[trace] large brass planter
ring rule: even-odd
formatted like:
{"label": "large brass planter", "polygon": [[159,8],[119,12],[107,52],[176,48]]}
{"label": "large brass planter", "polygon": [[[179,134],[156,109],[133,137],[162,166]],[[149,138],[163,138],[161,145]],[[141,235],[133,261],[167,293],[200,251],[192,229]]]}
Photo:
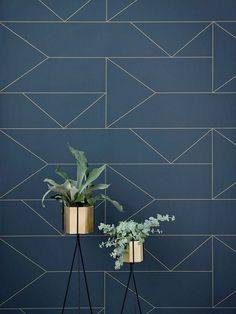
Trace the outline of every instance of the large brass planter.
{"label": "large brass planter", "polygon": [[92,233],[94,230],[94,208],[95,207],[92,206],[88,207],[64,207],[64,233],[69,234],[85,234]]}
{"label": "large brass planter", "polygon": [[125,252],[124,257],[124,262],[129,263],[138,263],[143,261],[143,243],[142,243],[138,241],[130,241],[129,244],[127,252]]}

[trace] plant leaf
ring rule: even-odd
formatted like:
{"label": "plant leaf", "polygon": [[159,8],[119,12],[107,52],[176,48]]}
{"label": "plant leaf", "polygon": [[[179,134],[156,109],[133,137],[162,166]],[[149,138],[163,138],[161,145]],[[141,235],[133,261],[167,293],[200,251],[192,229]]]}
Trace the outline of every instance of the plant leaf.
{"label": "plant leaf", "polygon": [[87,179],[83,185],[81,187],[80,193],[82,193],[85,189],[87,187],[100,176],[103,171],[105,170],[106,166],[107,165],[105,165],[101,166],[102,167],[92,169],[92,170],[89,174],[88,178]]}
{"label": "plant leaf", "polygon": [[58,183],[51,179],[47,178],[46,178],[42,181],[48,183],[49,183],[49,184],[54,186],[59,185]]}
{"label": "plant leaf", "polygon": [[103,199],[100,194],[98,195],[97,195],[93,197],[89,197],[86,199],[89,205],[90,204],[95,205],[96,202],[102,200],[103,200]]}
{"label": "plant leaf", "polygon": [[77,182],[76,186],[79,188],[81,185],[83,181],[83,180],[86,176],[86,174],[88,170],[88,164],[87,159],[85,153],[74,148],[68,144],[70,151],[74,158],[76,159],[77,163]]}
{"label": "plant leaf", "polygon": [[70,198],[72,202],[75,202],[77,195],[79,191],[76,187],[72,186],[71,187],[69,190]]}
{"label": "plant leaf", "polygon": [[72,204],[70,203],[69,203],[67,198],[65,196],[57,194],[56,194],[52,196],[51,197],[51,198],[56,200],[57,201],[58,201],[62,203],[64,203],[64,205],[69,206]]}
{"label": "plant leaf", "polygon": [[63,178],[63,179],[68,180],[69,180],[69,177],[67,173],[58,165],[55,170],[56,174],[57,174]]}
{"label": "plant leaf", "polygon": [[76,197],[75,198],[75,203],[83,203],[85,200],[85,195],[83,194],[77,193]]}
{"label": "plant leaf", "polygon": [[87,165],[82,164],[78,163],[77,164],[77,185],[76,183],[77,188],[80,188],[84,179],[85,177],[86,179],[86,176],[88,169]]}
{"label": "plant leaf", "polygon": [[113,205],[118,211],[123,212],[123,207],[120,203],[116,201],[111,199],[109,196],[103,194],[99,195],[101,196],[101,199],[106,200],[113,204]]}
{"label": "plant leaf", "polygon": [[42,199],[41,203],[42,201],[42,207],[45,207],[44,203],[46,196],[52,191],[48,190],[43,196]]}
{"label": "plant leaf", "polygon": [[86,192],[89,193],[90,193],[97,190],[107,189],[110,185],[111,184],[96,184],[96,185],[89,187]]}
{"label": "plant leaf", "polygon": [[48,186],[49,190],[65,197],[70,204],[70,194],[69,194],[72,187],[70,182],[68,181],[70,180],[66,180],[63,184],[59,185],[57,184],[52,186]]}
{"label": "plant leaf", "polygon": [[86,156],[84,152],[82,151],[80,151],[74,148],[68,144],[69,148],[69,149],[71,153],[78,162],[79,164],[87,166],[88,164]]}
{"label": "plant leaf", "polygon": [[90,206],[94,206],[96,202],[96,199],[94,198],[91,198],[87,199],[87,202]]}

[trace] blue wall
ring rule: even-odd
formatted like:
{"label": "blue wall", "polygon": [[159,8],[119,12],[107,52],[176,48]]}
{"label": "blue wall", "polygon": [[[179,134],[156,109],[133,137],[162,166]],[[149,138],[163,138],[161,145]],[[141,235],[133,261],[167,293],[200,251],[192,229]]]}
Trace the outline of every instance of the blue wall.
{"label": "blue wall", "polygon": [[[113,222],[131,217],[138,220],[160,213],[167,213],[176,215],[176,223],[163,225],[164,235],[152,235],[146,242],[145,261],[135,268],[143,313],[160,314],[236,314],[236,113],[236,0],[0,0],[0,139],[1,143],[0,166],[1,176],[0,199],[0,314],[30,313],[60,313],[75,238],[62,235],[60,207],[48,199],[46,208],[41,207],[40,199],[46,187],[42,181],[46,177],[53,177],[55,164],[61,164],[72,174],[74,170],[73,160],[68,151],[66,143],[86,151],[92,166],[108,163],[104,179],[111,184],[109,194],[123,203],[126,210],[122,216],[107,204],[101,203],[96,209],[96,224],[102,221]],[[98,244],[103,238],[97,229],[94,234],[82,237],[85,254],[94,313],[118,314],[127,278],[127,265],[120,272],[114,271],[112,261],[105,250],[99,249]],[[77,313],[78,300],[77,275],[74,271],[66,313]],[[81,276],[80,304],[84,314],[89,313],[83,280]],[[134,293],[130,290],[125,314],[136,313]]]}

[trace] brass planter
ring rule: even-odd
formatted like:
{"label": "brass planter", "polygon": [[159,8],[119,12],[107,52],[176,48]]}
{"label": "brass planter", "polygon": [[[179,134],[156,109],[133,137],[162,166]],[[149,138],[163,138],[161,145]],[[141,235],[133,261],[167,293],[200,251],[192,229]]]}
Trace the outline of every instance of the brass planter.
{"label": "brass planter", "polygon": [[130,241],[129,244],[127,252],[124,253],[124,262],[129,263],[138,263],[143,261],[143,243],[142,243],[138,241]]}
{"label": "brass planter", "polygon": [[92,233],[94,230],[94,209],[93,205],[88,207],[64,207],[64,233],[69,234],[85,234]]}

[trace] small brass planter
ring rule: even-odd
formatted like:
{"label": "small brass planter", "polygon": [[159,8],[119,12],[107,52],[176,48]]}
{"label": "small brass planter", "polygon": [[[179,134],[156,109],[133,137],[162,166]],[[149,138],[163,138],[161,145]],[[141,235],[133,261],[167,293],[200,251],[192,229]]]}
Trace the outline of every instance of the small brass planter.
{"label": "small brass planter", "polygon": [[88,207],[64,207],[64,233],[69,234],[85,234],[92,233],[94,230],[94,209],[93,205]]}
{"label": "small brass planter", "polygon": [[129,244],[127,252],[125,252],[124,257],[124,262],[129,263],[138,263],[143,261],[143,243],[142,243],[138,241],[130,241]]}

